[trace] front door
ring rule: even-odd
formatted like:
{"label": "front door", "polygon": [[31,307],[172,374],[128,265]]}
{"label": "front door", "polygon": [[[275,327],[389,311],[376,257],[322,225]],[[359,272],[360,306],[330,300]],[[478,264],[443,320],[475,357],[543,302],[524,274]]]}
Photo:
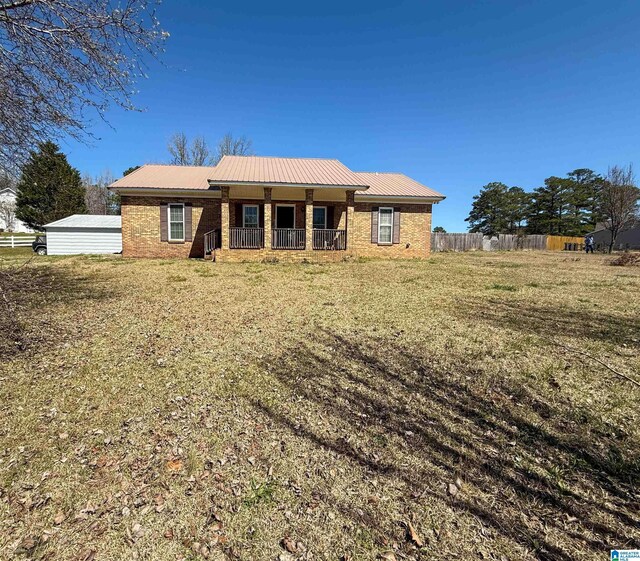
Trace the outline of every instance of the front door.
{"label": "front door", "polygon": [[281,229],[286,229],[295,228],[295,207],[291,206],[277,205],[276,208],[276,228]]}

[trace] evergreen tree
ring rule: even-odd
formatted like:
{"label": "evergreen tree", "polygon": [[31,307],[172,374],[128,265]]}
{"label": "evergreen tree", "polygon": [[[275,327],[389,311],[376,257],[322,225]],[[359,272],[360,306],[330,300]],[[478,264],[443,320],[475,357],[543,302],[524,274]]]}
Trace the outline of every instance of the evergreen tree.
{"label": "evergreen tree", "polygon": [[521,187],[510,187],[506,195],[505,202],[505,210],[507,222],[507,233],[514,234],[521,233],[523,228],[523,223],[526,219],[528,204],[530,197]]}
{"label": "evergreen tree", "polygon": [[602,177],[589,169],[581,168],[566,174],[572,186],[568,197],[568,223],[565,231],[567,235],[580,236],[594,230],[597,223],[603,221],[598,202],[604,182]]}
{"label": "evergreen tree", "polygon": [[532,194],[528,222],[530,226],[529,233],[557,235],[563,235],[565,228],[565,217],[568,206],[568,196],[571,184],[570,180],[554,176],[545,179],[545,186],[534,189]]}
{"label": "evergreen tree", "polygon": [[479,195],[474,196],[474,200],[470,214],[465,220],[470,223],[470,232],[479,232],[489,236],[501,233],[517,233],[521,228],[526,212],[528,197],[524,190],[518,187],[508,187],[500,182],[491,182],[483,187]]}
{"label": "evergreen tree", "polygon": [[37,152],[32,151],[22,170],[18,185],[16,217],[32,228],[38,230],[45,224],[63,218],[72,214],[85,213],[85,193],[79,171],[71,166],[64,155],[55,143],[47,141],[40,144]]}
{"label": "evergreen tree", "polygon": [[136,166],[132,166],[123,171],[123,177],[135,171],[141,167],[142,166],[137,165]]}

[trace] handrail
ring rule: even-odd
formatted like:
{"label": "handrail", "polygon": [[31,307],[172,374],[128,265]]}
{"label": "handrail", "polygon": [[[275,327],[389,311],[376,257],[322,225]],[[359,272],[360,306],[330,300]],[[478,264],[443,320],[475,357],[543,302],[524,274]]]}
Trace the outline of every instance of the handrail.
{"label": "handrail", "polygon": [[217,246],[217,230],[212,230],[204,233],[204,247],[203,258],[206,259],[206,256],[210,254],[212,257],[212,261],[215,257],[215,250]]}
{"label": "handrail", "polygon": [[272,249],[283,249],[304,250],[306,242],[306,233],[305,229],[287,228],[274,228],[272,231]]}
{"label": "handrail", "polygon": [[260,249],[264,247],[264,228],[242,227],[233,227],[229,229],[229,249]]}
{"label": "handrail", "polygon": [[313,229],[313,250],[346,250],[346,230],[342,229]]}

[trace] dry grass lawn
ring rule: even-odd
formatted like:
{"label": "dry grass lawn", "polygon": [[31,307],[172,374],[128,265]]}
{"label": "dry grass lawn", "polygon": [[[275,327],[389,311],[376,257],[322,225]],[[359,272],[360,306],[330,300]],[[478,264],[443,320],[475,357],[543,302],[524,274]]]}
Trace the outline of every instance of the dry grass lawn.
{"label": "dry grass lawn", "polygon": [[[612,267],[608,257],[543,253],[439,254],[424,262],[367,262],[321,265],[214,264],[196,261],[126,260],[113,257],[36,258],[12,276],[36,291],[7,290],[0,332],[0,559],[67,560],[260,560],[471,559],[572,561],[606,559],[610,548],[640,547],[640,389],[590,358],[595,357],[617,371],[640,380],[640,267]],[[25,260],[28,252],[0,254],[0,273]]]}

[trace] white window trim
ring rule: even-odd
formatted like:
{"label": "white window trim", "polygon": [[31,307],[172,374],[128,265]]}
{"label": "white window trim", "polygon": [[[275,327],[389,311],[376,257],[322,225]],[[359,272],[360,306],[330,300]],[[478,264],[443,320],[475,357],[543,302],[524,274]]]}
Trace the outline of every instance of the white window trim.
{"label": "white window trim", "polygon": [[[184,203],[168,203],[167,206],[167,240],[171,242],[184,242],[186,231]],[[183,235],[181,238],[173,238],[171,234],[171,223],[172,225],[171,214],[171,207],[181,207],[182,211],[182,215]]]}
{"label": "white window trim", "polygon": [[[320,229],[327,229],[327,225],[328,213],[327,206],[314,206],[313,209],[324,209],[324,226]],[[312,227],[313,225],[313,214],[312,216]]]}
{"label": "white window trim", "polygon": [[256,228],[260,228],[259,227],[260,218],[259,205],[255,204],[243,204],[242,207],[242,220],[243,228],[254,227],[252,226],[246,226],[246,209],[249,208],[255,208],[256,210],[257,222]]}
{"label": "white window trim", "polygon": [[[379,207],[378,212],[378,245],[392,245],[393,243],[394,222],[395,214],[393,207]],[[381,218],[381,214],[383,210],[391,210],[391,233],[389,242],[385,242],[381,241],[381,235],[380,237],[381,228],[382,224],[380,218]]]}
{"label": "white window trim", "polygon": [[296,226],[296,205],[294,204],[283,204],[279,203],[275,205],[276,207],[276,214],[275,219],[276,229],[279,229],[278,216],[278,208],[284,207],[293,208],[293,227],[295,230]]}

